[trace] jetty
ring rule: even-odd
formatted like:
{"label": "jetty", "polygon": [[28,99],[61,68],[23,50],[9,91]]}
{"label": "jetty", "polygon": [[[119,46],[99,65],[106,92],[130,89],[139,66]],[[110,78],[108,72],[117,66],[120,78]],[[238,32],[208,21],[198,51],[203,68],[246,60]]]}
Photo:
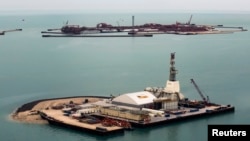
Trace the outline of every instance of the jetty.
{"label": "jetty", "polygon": [[11,29],[13,30],[8,30],[0,31],[0,35],[5,35],[5,33],[10,32],[18,31],[22,31],[22,29]]}
{"label": "jetty", "polygon": [[[62,35],[42,35],[42,37],[86,37],[84,38],[91,37],[98,37],[96,38],[101,37],[153,37],[153,35],[151,34],[142,34],[128,35],[85,35],[87,34],[83,35],[75,35],[66,34]],[[59,34],[61,33],[56,33]]]}

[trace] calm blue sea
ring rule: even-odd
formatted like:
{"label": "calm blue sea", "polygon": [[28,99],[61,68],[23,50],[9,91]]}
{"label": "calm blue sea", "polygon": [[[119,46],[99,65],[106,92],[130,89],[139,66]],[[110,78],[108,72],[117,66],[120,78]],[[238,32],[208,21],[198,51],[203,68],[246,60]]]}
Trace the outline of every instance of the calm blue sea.
{"label": "calm blue sea", "polygon": [[[114,25],[132,25],[132,16],[135,16],[135,24],[153,23],[170,24],[177,22],[187,22],[192,14],[193,16],[191,23],[216,25],[221,24],[225,26],[241,26],[250,30],[250,14],[234,14],[176,13],[146,13],[88,14],[81,13],[71,14],[60,13],[58,14],[26,13],[6,14],[0,14],[0,31],[11,29],[22,28],[24,31],[10,32],[0,38],[0,136],[3,141],[73,141],[98,141],[102,140],[111,141],[151,141],[155,140],[162,141],[207,141],[207,124],[249,124],[250,114],[250,97],[249,93],[250,75],[250,48],[249,31],[230,34],[220,34],[187,36],[162,34],[151,37],[125,38],[43,38],[41,32],[51,28],[61,28],[67,21],[71,24],[78,24],[82,26],[94,26],[98,23],[104,22]],[[209,96],[212,102],[235,105],[236,109],[234,113],[188,121],[156,127],[126,131],[124,135],[114,136],[107,138],[45,125],[19,123],[9,120],[8,116],[18,107],[25,103],[40,99],[70,96],[88,95],[109,96],[110,94],[117,95],[130,92],[140,91],[149,86],[164,87],[169,74],[169,60],[171,52],[176,52],[176,68],[178,72],[177,78],[180,82],[182,94],[191,99],[202,99],[189,80],[193,78],[205,94]]]}

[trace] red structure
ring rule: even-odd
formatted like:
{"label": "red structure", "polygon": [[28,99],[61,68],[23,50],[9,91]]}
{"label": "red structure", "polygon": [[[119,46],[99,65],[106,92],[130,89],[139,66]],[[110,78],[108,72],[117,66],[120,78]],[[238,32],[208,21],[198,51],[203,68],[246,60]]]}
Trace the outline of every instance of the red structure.
{"label": "red structure", "polygon": [[132,127],[130,123],[128,121],[120,120],[109,118],[107,118],[107,117],[103,119],[101,123],[102,123],[103,126],[117,126],[122,127],[127,129],[131,129]]}

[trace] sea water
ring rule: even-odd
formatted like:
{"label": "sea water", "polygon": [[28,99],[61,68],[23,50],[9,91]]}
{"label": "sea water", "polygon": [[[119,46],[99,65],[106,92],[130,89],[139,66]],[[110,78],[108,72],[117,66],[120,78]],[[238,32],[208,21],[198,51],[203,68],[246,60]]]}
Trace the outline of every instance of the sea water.
{"label": "sea water", "polygon": [[[249,96],[250,67],[249,63],[250,57],[250,31],[236,32],[232,34],[214,34],[187,36],[183,35],[162,34],[151,37],[123,38],[43,38],[41,32],[53,28],[59,28],[67,23],[83,26],[95,26],[99,23],[106,23],[114,25],[132,25],[132,16],[135,16],[135,24],[153,23],[168,24],[173,24],[177,21],[184,23],[188,21],[191,14],[187,13],[120,13],[114,14],[66,13],[44,14],[26,13],[6,14],[0,14],[0,31],[12,29],[21,28],[23,31],[9,32],[0,37],[0,140],[9,141],[23,141],[32,140],[41,141],[45,140],[50,141],[60,140],[69,141],[93,141],[104,140],[115,141],[119,140],[124,141],[151,141],[155,140],[164,141],[203,141],[207,140],[207,124],[249,124],[250,112]],[[211,102],[223,104],[230,104],[236,107],[235,112],[222,115],[148,128],[126,131],[124,135],[113,136],[109,137],[97,136],[58,127],[52,127],[47,125],[19,123],[9,119],[9,115],[18,107],[25,103],[40,99],[73,96],[102,96],[117,95],[144,90],[147,87],[164,87],[169,75],[169,66],[170,56],[172,52],[176,53],[175,66],[178,71],[177,78],[180,82],[182,92],[187,98],[201,100],[201,98],[190,80],[194,79],[204,94],[209,96]],[[192,13],[193,17],[191,23],[209,25],[240,26],[250,30],[250,23],[249,14],[226,14]]]}

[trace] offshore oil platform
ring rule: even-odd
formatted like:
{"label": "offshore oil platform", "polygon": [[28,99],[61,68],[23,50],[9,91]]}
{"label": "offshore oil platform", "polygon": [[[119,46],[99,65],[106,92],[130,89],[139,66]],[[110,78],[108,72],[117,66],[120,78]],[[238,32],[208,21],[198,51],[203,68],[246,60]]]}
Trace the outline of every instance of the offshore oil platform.
{"label": "offshore oil platform", "polygon": [[[164,24],[152,23],[148,23],[141,25],[135,25],[134,18],[134,16],[132,16],[132,25],[130,26],[119,26],[121,25],[115,26],[102,22],[103,23],[99,23],[94,27],[89,27],[77,25],[69,25],[67,21],[65,25],[60,28],[48,29],[47,31],[43,31],[40,33],[45,33],[47,34],[41,36],[44,37],[142,37],[140,36],[152,37],[153,34],[168,34],[187,35],[210,34],[219,34],[232,33],[242,31],[248,31],[242,27],[228,27],[221,25],[200,25],[192,24],[191,22],[192,18],[192,14],[189,20],[189,21],[185,23],[177,22],[173,24]],[[113,33],[122,33],[120,32],[125,32],[129,34],[127,35],[104,35],[100,36],[96,35],[88,35],[90,34]],[[62,35],[57,35],[59,34],[64,34]]]}
{"label": "offshore oil platform", "polygon": [[195,118],[215,115],[234,111],[235,107],[229,104],[226,105],[210,102],[209,98],[204,96],[204,95],[200,90],[194,79],[190,79],[203,100],[190,100],[183,95],[180,90],[180,84],[178,80],[176,80],[177,71],[175,67],[175,53],[171,53],[170,62],[169,78],[166,82],[165,87],[147,87],[141,91],[130,93],[126,93],[121,95],[108,97],[98,101],[90,103],[86,101],[80,105],[75,105],[72,103],[58,107],[50,107],[44,110],[37,111],[41,117],[53,125],[57,125],[82,131],[90,131],[88,132],[104,135],[112,133],[122,133],[126,130],[133,130],[135,126],[139,131],[139,127],[146,127],[156,125],[163,125],[168,123],[184,121],[186,119],[191,119]]}

